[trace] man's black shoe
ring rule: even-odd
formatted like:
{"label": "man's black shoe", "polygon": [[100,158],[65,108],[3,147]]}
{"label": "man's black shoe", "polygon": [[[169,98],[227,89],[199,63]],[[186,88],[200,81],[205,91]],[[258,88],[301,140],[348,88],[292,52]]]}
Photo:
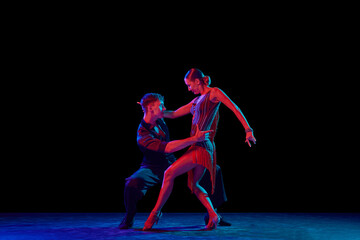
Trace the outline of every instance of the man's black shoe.
{"label": "man's black shoe", "polygon": [[218,226],[231,226],[232,224],[224,220],[223,217],[220,216],[220,223],[219,221]]}
{"label": "man's black shoe", "polygon": [[126,215],[125,217],[118,227],[120,229],[128,229],[132,227],[134,223],[134,221],[132,218],[131,220],[127,219]]}

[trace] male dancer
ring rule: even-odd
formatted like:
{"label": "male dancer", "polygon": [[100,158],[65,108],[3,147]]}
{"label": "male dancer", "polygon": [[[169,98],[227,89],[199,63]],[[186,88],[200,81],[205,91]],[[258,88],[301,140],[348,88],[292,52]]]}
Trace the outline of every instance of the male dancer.
{"label": "male dancer", "polygon": [[[170,141],[169,131],[163,119],[163,114],[166,109],[164,105],[164,98],[160,94],[154,93],[147,93],[141,100],[140,104],[144,112],[144,116],[139,126],[137,134],[137,143],[144,156],[140,169],[136,171],[133,175],[126,179],[124,194],[124,201],[126,210],[126,214],[119,226],[119,229],[127,229],[133,226],[137,203],[146,193],[148,189],[157,184],[162,183],[164,172],[176,159],[172,153],[194,144],[194,143],[203,141],[209,138],[212,131],[197,131],[195,136],[180,140]],[[217,165],[217,172],[215,193],[210,197],[215,209],[218,207],[227,200],[222,180],[221,169]],[[210,177],[207,172],[201,181],[201,185],[206,189],[211,187]],[[232,224],[225,222],[221,217],[219,226],[229,226]],[[205,225],[209,216],[205,216]]]}

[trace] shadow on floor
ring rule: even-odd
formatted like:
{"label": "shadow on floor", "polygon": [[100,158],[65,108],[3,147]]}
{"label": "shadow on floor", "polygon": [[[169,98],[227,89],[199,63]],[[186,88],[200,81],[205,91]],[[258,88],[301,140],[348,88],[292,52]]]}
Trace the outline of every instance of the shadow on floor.
{"label": "shadow on floor", "polygon": [[134,231],[151,232],[155,233],[172,232],[195,231],[209,231],[205,229],[204,225],[197,225],[195,226],[176,227],[158,228],[154,228],[150,230],[146,231],[144,231],[140,228],[137,228],[133,229]]}

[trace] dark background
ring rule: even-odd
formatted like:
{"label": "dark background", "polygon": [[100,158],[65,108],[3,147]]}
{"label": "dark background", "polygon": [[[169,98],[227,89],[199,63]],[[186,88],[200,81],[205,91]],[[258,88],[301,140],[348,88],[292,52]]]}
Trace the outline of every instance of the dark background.
{"label": "dark background", "polygon": [[[343,129],[336,99],[337,87],[331,83],[338,78],[340,70],[327,59],[334,52],[329,52],[323,42],[296,34],[282,34],[269,27],[248,32],[258,34],[225,35],[225,31],[221,33],[222,41],[208,42],[201,38],[190,41],[187,35],[173,42],[174,34],[155,42],[150,36],[146,39],[122,35],[101,35],[76,38],[78,29],[69,35],[51,35],[46,39],[30,41],[24,46],[15,42],[16,50],[8,60],[10,74],[7,80],[4,115],[4,154],[1,171],[2,204],[0,208],[1,212],[45,212],[124,211],[123,198],[124,179],[138,169],[143,157],[136,144],[136,131],[143,115],[140,106],[136,104],[146,92],[157,92],[164,96],[167,109],[175,109],[191,101],[195,96],[188,91],[183,81],[185,73],[192,67],[199,68],[212,79],[212,85],[220,88],[240,107],[254,131],[258,143],[250,149],[245,142],[244,129],[231,111],[222,105],[220,109],[220,121],[216,140],[218,163],[222,168],[228,200],[220,210],[232,212],[243,211],[305,211],[348,212],[359,211],[354,162],[348,146],[344,144],[339,135]],[[173,193],[165,206],[163,211],[201,211],[205,210],[186,187],[186,176],[181,176],[176,180]],[[189,137],[191,115],[178,119],[166,120],[173,140]],[[139,211],[149,212],[155,204],[160,185],[150,190],[139,204]],[[182,150],[175,155],[181,156]]]}

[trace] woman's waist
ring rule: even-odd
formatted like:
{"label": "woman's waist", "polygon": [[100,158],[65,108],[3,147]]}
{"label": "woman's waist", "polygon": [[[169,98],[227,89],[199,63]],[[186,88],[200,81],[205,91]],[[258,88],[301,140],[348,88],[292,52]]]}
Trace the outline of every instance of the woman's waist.
{"label": "woman's waist", "polygon": [[214,142],[210,140],[205,140],[207,141],[198,142],[194,144],[193,145],[193,146],[197,146],[202,147],[208,149],[213,149]]}

